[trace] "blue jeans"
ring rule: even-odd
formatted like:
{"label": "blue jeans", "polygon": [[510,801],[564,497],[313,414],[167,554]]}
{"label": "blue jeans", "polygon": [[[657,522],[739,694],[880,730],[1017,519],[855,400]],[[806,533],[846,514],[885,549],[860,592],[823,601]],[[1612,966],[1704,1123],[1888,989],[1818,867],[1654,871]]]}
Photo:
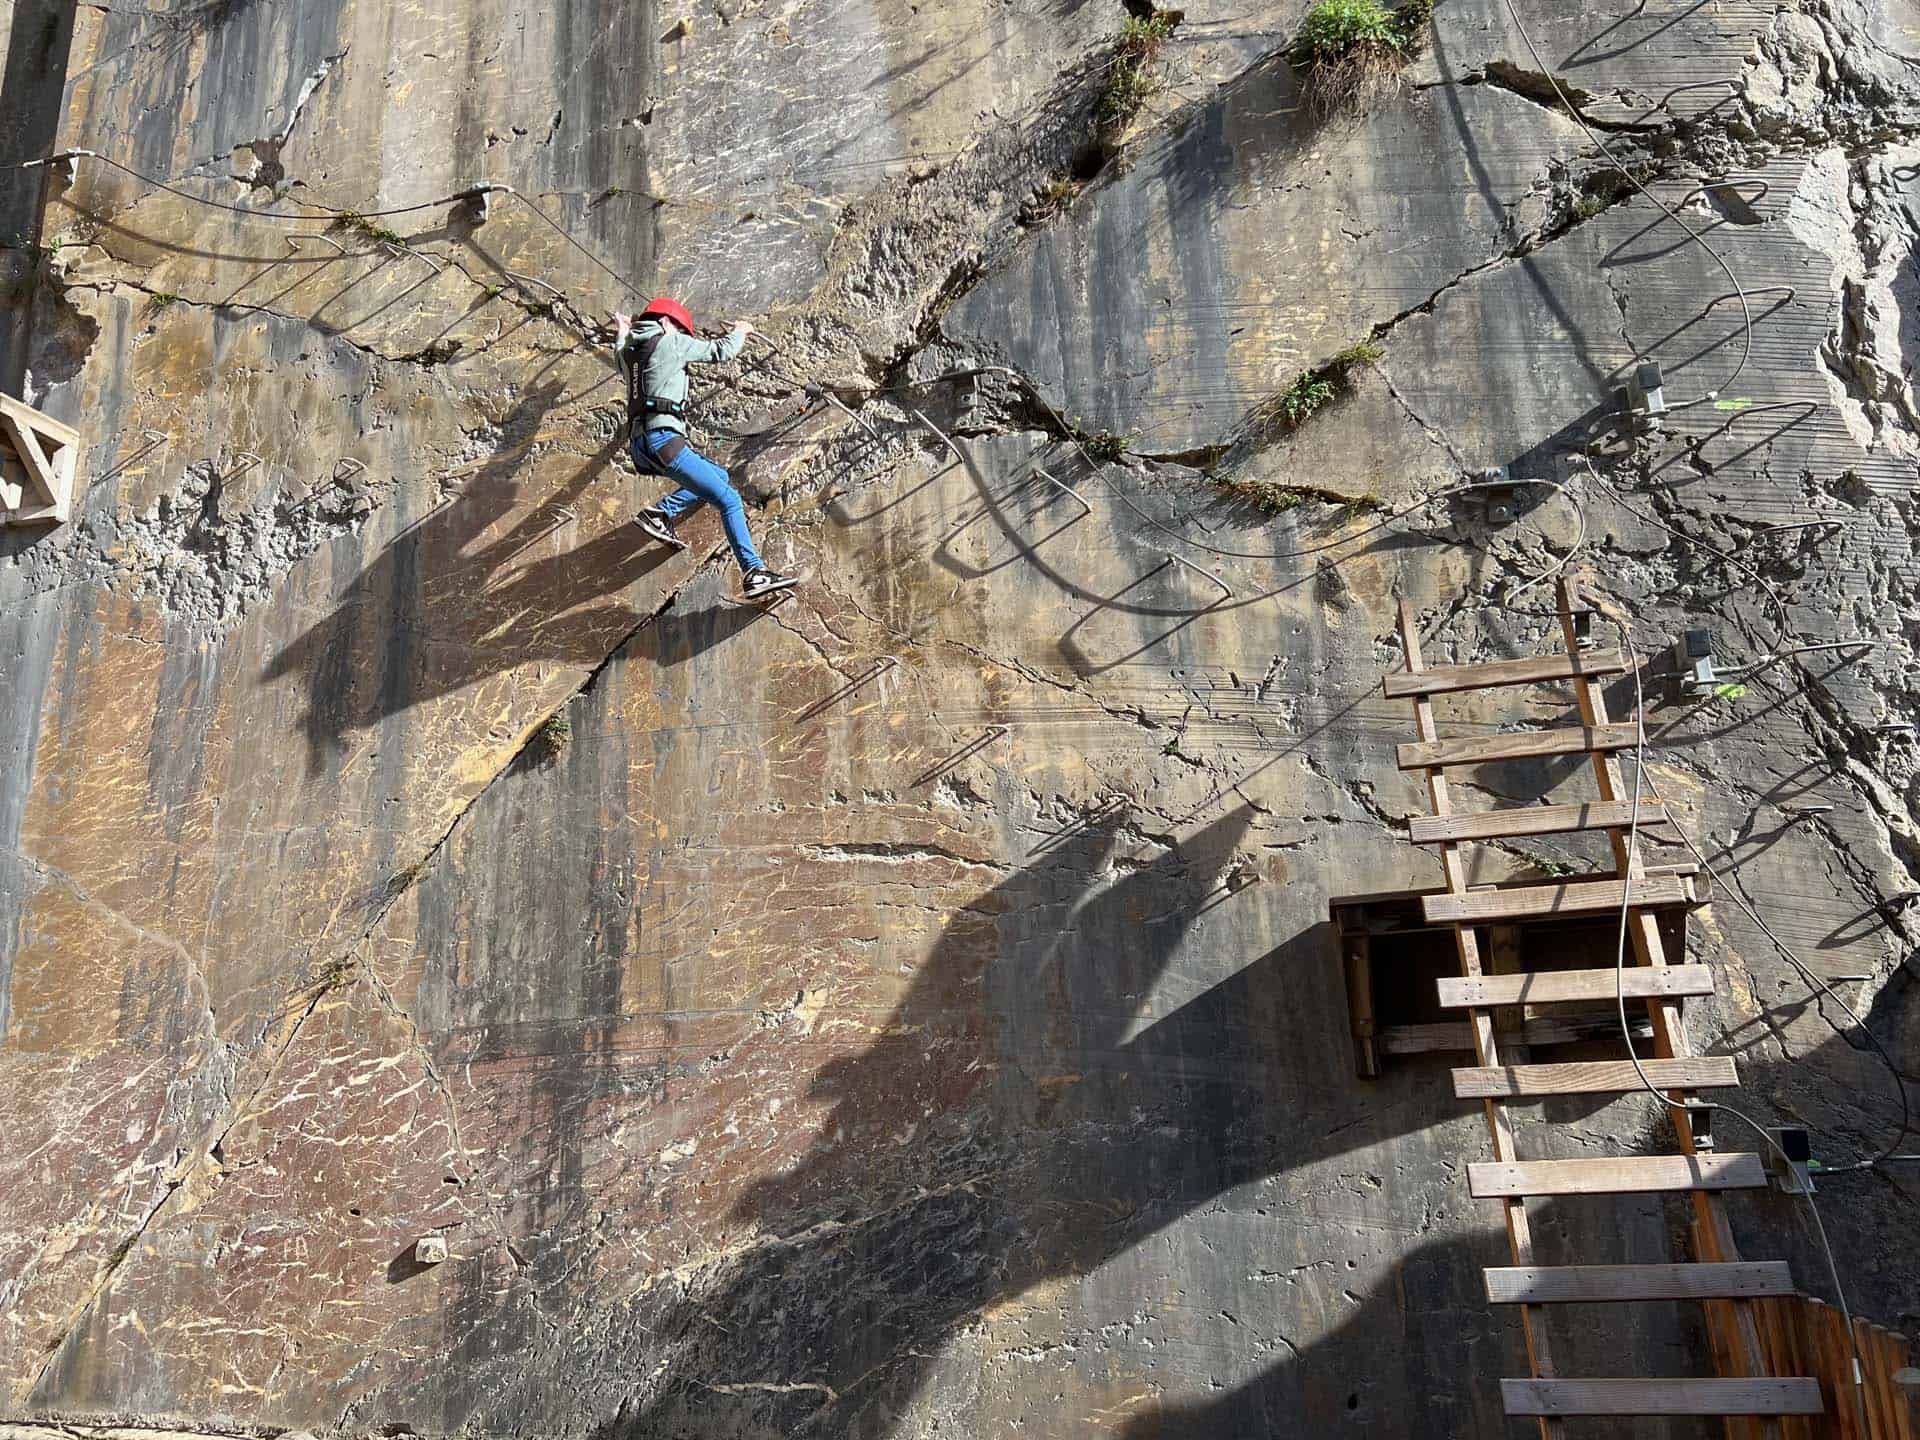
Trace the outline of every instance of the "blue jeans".
{"label": "blue jeans", "polygon": [[[673,522],[710,502],[720,510],[729,542],[744,574],[764,567],[752,541],[743,502],[730,483],[728,473],[687,445],[665,468],[683,487],[666,496],[655,508]],[[657,473],[657,466],[649,460],[639,435],[631,442],[636,469],[642,474]],[[645,439],[656,451],[675,437],[676,433],[667,429],[654,429]]]}

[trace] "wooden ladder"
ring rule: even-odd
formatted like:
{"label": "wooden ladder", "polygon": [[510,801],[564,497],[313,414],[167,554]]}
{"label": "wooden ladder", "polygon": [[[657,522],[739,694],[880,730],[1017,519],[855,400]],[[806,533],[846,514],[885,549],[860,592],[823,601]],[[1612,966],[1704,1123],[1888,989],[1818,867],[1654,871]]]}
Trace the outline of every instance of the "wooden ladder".
{"label": "wooden ladder", "polygon": [[[1767,1183],[1760,1155],[1698,1149],[1687,1112],[1669,1109],[1679,1154],[1529,1162],[1518,1156],[1507,1102],[1554,1094],[1628,1092],[1644,1088],[1631,1060],[1562,1064],[1503,1064],[1492,1006],[1577,999],[1613,1000],[1617,982],[1651,1019],[1655,1057],[1641,1062],[1649,1078],[1677,1102],[1696,1089],[1738,1085],[1732,1059],[1690,1055],[1680,1010],[1683,996],[1712,993],[1712,976],[1704,965],[1668,965],[1652,904],[1687,898],[1674,877],[1650,875],[1628,842],[1632,799],[1624,799],[1612,752],[1635,746],[1636,726],[1611,722],[1595,678],[1628,673],[1632,658],[1618,651],[1583,651],[1576,637],[1574,591],[1562,580],[1558,595],[1564,654],[1463,666],[1426,666],[1411,608],[1403,600],[1398,617],[1407,670],[1384,678],[1385,696],[1412,700],[1418,739],[1399,748],[1399,766],[1425,773],[1434,816],[1413,821],[1412,839],[1438,848],[1446,889],[1423,900],[1427,920],[1454,927],[1461,975],[1440,981],[1441,1004],[1466,1010],[1478,1064],[1453,1071],[1455,1095],[1483,1101],[1494,1158],[1467,1166],[1472,1194],[1500,1201],[1514,1264],[1485,1272],[1490,1303],[1518,1305],[1532,1375],[1501,1382],[1506,1413],[1538,1418],[1543,1436],[1563,1435],[1561,1417],[1587,1415],[1710,1415],[1767,1418],[1727,1420],[1729,1435],[1780,1434],[1779,1416],[1823,1413],[1817,1380],[1768,1376],[1753,1299],[1792,1291],[1785,1262],[1741,1262],[1719,1192]],[[1716,1349],[1725,1358],[1722,1378],[1560,1379],[1537,1307],[1553,1303],[1671,1299],[1705,1300]],[[1693,1209],[1694,1264],[1538,1266],[1526,1203],[1528,1196],[1685,1191]],[[1618,909],[1630,875],[1628,926],[1637,962],[1618,977],[1613,970],[1486,973],[1474,926]],[[1599,802],[1513,808],[1471,815],[1453,813],[1446,774],[1448,766],[1543,756],[1588,754],[1598,784]],[[1568,883],[1472,892],[1461,851],[1467,843],[1524,835],[1596,831],[1609,835],[1614,863],[1612,874]],[[1579,704],[1579,727],[1442,741],[1435,724],[1433,696],[1499,687],[1569,682]],[[1642,801],[1641,827],[1665,818],[1659,806]]]}

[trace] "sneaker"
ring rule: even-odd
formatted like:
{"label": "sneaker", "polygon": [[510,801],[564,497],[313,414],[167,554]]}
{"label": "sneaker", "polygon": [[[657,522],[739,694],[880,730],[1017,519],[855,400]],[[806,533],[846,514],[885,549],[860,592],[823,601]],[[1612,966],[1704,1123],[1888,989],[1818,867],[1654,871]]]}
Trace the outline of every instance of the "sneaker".
{"label": "sneaker", "polygon": [[656,508],[651,507],[638,512],[633,521],[647,536],[677,549],[685,549],[686,543],[678,538],[674,531],[672,521]]}
{"label": "sneaker", "polygon": [[742,582],[746,598],[753,599],[791,588],[800,583],[797,577],[784,576],[763,567],[747,574]]}

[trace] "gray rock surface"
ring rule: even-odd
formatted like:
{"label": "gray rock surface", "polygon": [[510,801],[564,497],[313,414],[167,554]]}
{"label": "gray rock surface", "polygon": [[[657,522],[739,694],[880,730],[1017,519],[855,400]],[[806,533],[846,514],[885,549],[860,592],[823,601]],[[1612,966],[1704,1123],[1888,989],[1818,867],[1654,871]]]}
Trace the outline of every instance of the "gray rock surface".
{"label": "gray rock surface", "polygon": [[[1394,759],[1413,717],[1380,693],[1404,596],[1438,662],[1554,649],[1550,587],[1524,582],[1572,555],[1652,651],[1703,625],[1745,688],[1689,702],[1649,679],[1647,771],[1724,879],[1688,934],[1719,990],[1688,1013],[1696,1049],[1737,1056],[1753,1113],[1808,1125],[1837,1164],[1895,1141],[1896,1082],[1735,902],[1743,899],[1911,1072],[1920,774],[1915,643],[1920,41],[1895,0],[1696,6],[1443,4],[1404,76],[1352,113],[1317,121],[1287,56],[1304,3],[1187,4],[1137,115],[1100,125],[1125,8],[1028,0],[403,5],[382,0],[208,0],[167,10],[15,1],[5,20],[0,160],[83,146],[170,187],[85,158],[67,190],[0,170],[9,387],[87,433],[86,490],[71,526],[0,539],[0,1432],[510,1436],[1509,1434],[1496,1381],[1525,1369],[1517,1321],[1486,1306],[1477,1270],[1507,1255],[1497,1212],[1465,1190],[1486,1129],[1430,1054],[1357,1080],[1328,897],[1438,883],[1400,824],[1426,801]],[[809,577],[781,607],[746,608],[711,518],[672,556],[625,523],[654,487],[623,461],[607,317],[658,290],[681,294],[707,324],[751,313],[779,347],[710,377],[695,418],[747,495],[770,561]],[[1819,1197],[1850,1300],[1883,1324],[1920,1326],[1911,1171],[1833,1175]],[[1707,1373],[1698,1311],[1659,1305],[1551,1317],[1566,1374]],[[1667,1259],[1685,1212],[1646,1196],[1535,1206],[1548,1263]],[[1542,1104],[1519,1127],[1530,1157],[1639,1153],[1672,1143],[1656,1105],[1635,1096]],[[1824,1296],[1828,1275],[1789,1203],[1763,1192],[1731,1206],[1740,1243]],[[1587,797],[1575,767],[1544,761],[1461,772],[1466,805]],[[1445,702],[1453,734],[1568,721],[1570,696],[1551,689]],[[1576,837],[1479,850],[1476,881],[1597,866],[1601,851]],[[1651,356],[1680,408],[1650,437],[1610,424],[1614,386]],[[1316,413],[1290,426],[1281,397],[1363,341]],[[1510,526],[1458,487],[1497,465],[1522,485]],[[478,228],[446,197],[482,180],[510,186]],[[1610,1433],[1707,1435],[1680,1419]]]}

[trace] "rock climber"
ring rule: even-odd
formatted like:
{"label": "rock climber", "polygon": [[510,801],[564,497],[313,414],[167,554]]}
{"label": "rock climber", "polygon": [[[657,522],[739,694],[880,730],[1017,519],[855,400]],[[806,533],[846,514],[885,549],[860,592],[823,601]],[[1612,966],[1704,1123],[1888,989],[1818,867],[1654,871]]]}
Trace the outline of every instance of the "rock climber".
{"label": "rock climber", "polygon": [[728,539],[742,572],[744,593],[750,600],[790,588],[799,581],[767,568],[753,545],[742,499],[730,482],[727,471],[694,450],[688,442],[685,423],[689,365],[732,361],[756,332],[747,320],[737,320],[728,335],[715,341],[697,337],[689,311],[673,298],[657,297],[636,318],[617,312],[615,350],[626,384],[632,456],[637,470],[677,480],[681,487],[636,515],[635,522],[646,535],[677,548],[685,547],[674,531],[677,520],[709,502],[720,510]]}

